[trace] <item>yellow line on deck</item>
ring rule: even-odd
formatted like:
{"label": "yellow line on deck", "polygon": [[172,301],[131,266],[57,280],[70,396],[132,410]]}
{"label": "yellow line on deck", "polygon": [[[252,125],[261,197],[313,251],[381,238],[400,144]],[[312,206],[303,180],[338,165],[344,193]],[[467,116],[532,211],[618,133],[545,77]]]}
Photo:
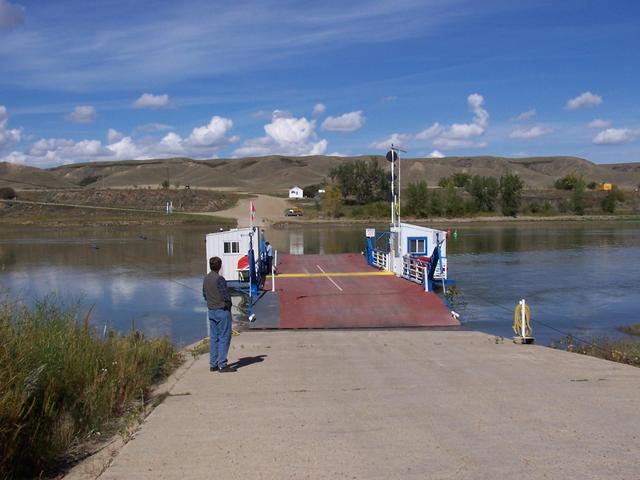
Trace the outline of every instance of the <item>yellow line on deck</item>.
{"label": "yellow line on deck", "polygon": [[312,277],[336,277],[359,276],[384,276],[393,275],[393,273],[385,271],[375,271],[371,272],[358,272],[320,273],[287,273],[277,274],[277,278],[289,278]]}

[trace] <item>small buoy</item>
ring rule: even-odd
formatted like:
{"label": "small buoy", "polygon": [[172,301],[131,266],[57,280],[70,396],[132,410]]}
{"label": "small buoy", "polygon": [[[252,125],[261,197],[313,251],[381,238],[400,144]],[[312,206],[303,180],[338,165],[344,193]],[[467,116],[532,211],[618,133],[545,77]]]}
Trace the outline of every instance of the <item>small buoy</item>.
{"label": "small buoy", "polygon": [[458,233],[457,229],[455,230],[454,230],[453,234],[453,238],[456,239],[458,238]]}

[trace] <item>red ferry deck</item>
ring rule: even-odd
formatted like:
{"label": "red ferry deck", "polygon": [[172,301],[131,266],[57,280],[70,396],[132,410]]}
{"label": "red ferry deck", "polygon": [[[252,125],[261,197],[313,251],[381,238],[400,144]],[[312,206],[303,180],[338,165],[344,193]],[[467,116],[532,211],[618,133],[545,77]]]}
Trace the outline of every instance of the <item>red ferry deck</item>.
{"label": "red ferry deck", "polygon": [[336,254],[332,255],[281,255],[278,260],[278,273],[275,280],[276,292],[271,292],[271,280],[269,276],[264,286],[264,291],[254,306],[256,321],[250,324],[250,329],[298,329],[424,327],[458,326],[459,322],[436,294],[427,292],[419,285],[397,277],[388,272],[378,270],[367,265],[361,254]]}

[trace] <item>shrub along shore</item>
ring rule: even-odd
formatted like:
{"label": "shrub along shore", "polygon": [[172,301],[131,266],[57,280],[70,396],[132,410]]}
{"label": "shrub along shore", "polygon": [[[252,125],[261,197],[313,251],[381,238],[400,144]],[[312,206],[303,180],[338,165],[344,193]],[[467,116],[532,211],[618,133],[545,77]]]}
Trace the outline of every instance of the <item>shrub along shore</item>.
{"label": "shrub along shore", "polygon": [[[628,364],[633,366],[640,367],[640,342],[632,339],[613,339],[605,337],[597,338],[593,338],[587,342],[570,335],[552,345],[553,348],[563,349],[568,351],[591,356],[620,363]],[[626,331],[623,326],[622,331]]]}
{"label": "shrub along shore", "polygon": [[32,478],[57,468],[69,460],[71,452],[96,435],[117,431],[119,419],[131,412],[133,403],[143,404],[152,386],[170,374],[181,363],[181,356],[168,339],[147,340],[140,333],[132,331],[125,337],[110,331],[100,335],[90,327],[88,312],[80,321],[77,307],[66,307],[54,298],[46,298],[30,308],[22,304],[5,300],[0,302],[0,442],[0,478]]}

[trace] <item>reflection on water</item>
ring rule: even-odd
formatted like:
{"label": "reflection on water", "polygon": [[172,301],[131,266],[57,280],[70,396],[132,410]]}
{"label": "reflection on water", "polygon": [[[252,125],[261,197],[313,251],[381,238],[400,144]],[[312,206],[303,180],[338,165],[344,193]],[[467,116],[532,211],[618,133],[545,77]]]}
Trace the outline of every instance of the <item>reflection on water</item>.
{"label": "reflection on water", "polygon": [[[526,298],[532,308],[535,335],[540,343],[548,343],[570,331],[583,336],[617,333],[616,326],[639,322],[640,227],[637,223],[550,222],[546,223],[467,226],[458,227],[458,238],[449,240],[448,251],[451,274],[456,280],[467,307],[461,307],[466,328],[479,329],[496,335],[511,336],[513,309],[520,298]],[[29,229],[3,230],[0,234],[0,289],[19,295],[27,301],[53,292],[70,302],[80,299],[86,307],[93,305],[92,322],[101,328],[105,325],[124,331],[133,326],[150,336],[170,335],[180,345],[192,343],[206,334],[206,307],[201,296],[201,279],[205,272],[204,236],[208,231],[200,227],[147,228],[142,232],[139,227],[43,230]],[[267,230],[267,237],[277,251],[297,254],[360,252],[364,247],[363,226],[320,226],[300,228]],[[222,272],[232,278],[235,272]]]}

